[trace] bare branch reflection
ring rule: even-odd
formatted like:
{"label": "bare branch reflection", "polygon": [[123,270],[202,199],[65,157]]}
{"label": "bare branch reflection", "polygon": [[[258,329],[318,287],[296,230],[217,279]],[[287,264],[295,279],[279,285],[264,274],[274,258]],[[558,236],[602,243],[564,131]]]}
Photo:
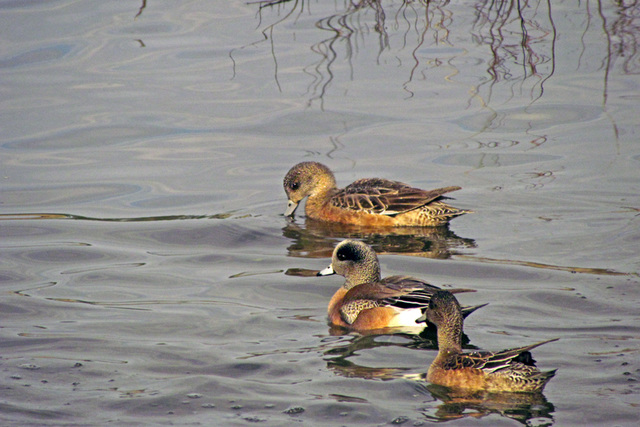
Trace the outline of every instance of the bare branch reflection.
{"label": "bare branch reflection", "polygon": [[[552,17],[551,4],[549,0],[536,2],[527,0],[521,1],[503,0],[479,2],[475,5],[477,13],[473,36],[477,43],[489,47],[491,55],[487,69],[490,79],[478,86],[477,93],[481,92],[482,86],[487,85],[488,89],[485,101],[490,103],[493,85],[502,81],[513,82],[513,93],[523,91],[526,81],[531,80],[530,95],[534,100],[540,98],[544,92],[544,82],[552,76],[555,68],[555,54],[556,30]],[[521,64],[521,71],[518,71],[517,64]]]}
{"label": "bare branch reflection", "polygon": [[[472,52],[456,47],[456,41],[468,36],[460,33],[460,28],[468,28],[463,21],[458,27],[454,26],[454,19],[464,20],[458,9],[467,6],[447,1],[405,0],[399,3],[376,0],[335,2],[335,13],[316,19],[316,28],[330,35],[308,47],[318,58],[314,63],[303,66],[303,71],[312,79],[307,88],[308,104],[318,102],[324,108],[324,100],[337,76],[337,71],[346,64],[349,77],[350,81],[359,77],[352,61],[362,50],[367,38],[377,37],[376,65],[397,63],[400,70],[408,74],[402,88],[410,97],[436,74],[439,78],[446,66],[445,79],[460,82],[465,80],[461,74],[475,72],[472,68],[478,64],[462,68],[460,64],[479,62],[486,65],[484,78],[474,74],[474,79],[481,82],[469,84],[470,102],[479,102],[483,107],[493,102],[506,102],[515,97],[525,94],[534,102],[544,96],[545,84],[554,74],[557,66],[556,47],[558,36],[554,15],[569,12],[553,10],[551,0],[477,0],[474,5],[475,19],[471,22],[470,38],[477,48]],[[600,52],[604,66],[604,105],[606,101],[609,75],[614,64],[620,62],[621,73],[636,74],[640,72],[638,57],[638,39],[640,32],[638,0],[617,2],[605,12],[602,3],[597,0],[597,11],[607,41],[606,52]],[[261,30],[265,38],[271,41],[275,69],[275,81],[279,88],[278,63],[273,37],[275,30],[288,20],[295,19],[304,12],[313,14],[309,0],[265,0],[256,2],[261,21],[268,18],[265,12],[269,9],[276,19]],[[584,19],[585,34],[593,17],[589,1],[574,7],[572,18]],[[615,17],[609,24],[606,13]]]}
{"label": "bare branch reflection", "polygon": [[622,68],[625,74],[640,74],[640,53],[638,47],[638,39],[640,36],[640,6],[638,0],[630,1],[619,0],[615,2],[618,6],[617,19],[614,20],[610,28],[604,28],[609,36],[611,50],[609,57],[613,57],[612,63],[620,58],[622,62]]}
{"label": "bare branch reflection", "polygon": [[134,17],[134,20],[138,18],[142,13],[146,7],[147,5],[147,0],[142,0],[142,3],[137,13]]}
{"label": "bare branch reflection", "polygon": [[[359,40],[363,40],[373,32],[378,36],[378,48],[377,63],[385,52],[395,56],[401,67],[404,60],[402,51],[410,47],[410,59],[413,63],[403,87],[409,98],[415,96],[411,85],[418,83],[418,79],[425,80],[431,69],[446,65],[455,69],[454,74],[460,73],[454,61],[466,53],[453,50],[454,54],[443,48],[455,47],[451,40],[454,11],[448,1],[431,2],[426,0],[414,1],[406,0],[397,6],[392,3],[386,4],[381,0],[362,0],[345,3],[336,13],[316,20],[316,27],[331,35],[309,47],[320,59],[312,65],[307,65],[303,70],[314,80],[308,85],[309,104],[318,101],[321,106],[335,76],[336,63],[343,53],[350,70],[350,79],[354,78],[352,60],[360,48]],[[544,81],[552,76],[554,67],[555,29],[552,19],[550,3],[539,0],[535,4],[531,1],[480,1],[475,5],[476,17],[471,35],[476,44],[489,47],[492,57],[486,61],[488,78],[480,86],[469,89],[473,97],[481,96],[482,86],[488,86],[485,103],[490,102],[492,85],[504,81],[511,81],[519,85],[522,92],[526,80],[534,79],[529,90],[534,98],[542,96]],[[258,2],[261,21],[264,8],[278,6],[278,15],[284,7],[289,9],[273,23],[266,26],[261,32],[273,42],[273,30],[292,15],[298,8],[301,13],[305,6],[304,0],[271,0]],[[396,36],[401,35],[401,46],[391,47],[389,30]],[[395,8],[393,23],[388,22],[386,8]],[[277,76],[277,59],[273,50],[276,67],[276,82],[279,86]],[[515,68],[522,66],[522,71],[518,72]]]}

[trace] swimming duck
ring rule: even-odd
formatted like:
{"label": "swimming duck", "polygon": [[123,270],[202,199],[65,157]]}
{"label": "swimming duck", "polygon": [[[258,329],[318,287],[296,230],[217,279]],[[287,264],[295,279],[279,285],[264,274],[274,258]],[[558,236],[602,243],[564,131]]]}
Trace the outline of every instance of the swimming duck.
{"label": "swimming duck", "polygon": [[[356,330],[368,330],[395,327],[409,328],[418,334],[425,326],[416,322],[428,306],[432,294],[441,289],[414,277],[397,275],[381,279],[379,262],[375,252],[369,245],[356,240],[348,239],[339,243],[334,250],[331,265],[317,273],[321,276],[337,274],[344,276],[346,280],[343,286],[337,290],[331,299],[328,308],[329,321],[333,325]],[[463,308],[463,316],[467,315],[484,305]],[[452,289],[452,292],[475,292],[469,289]]]}
{"label": "swimming duck", "polygon": [[334,175],[328,167],[317,162],[302,162],[291,168],[284,178],[284,189],[288,198],[288,206],[284,216],[292,216],[301,200],[308,196],[305,209],[307,217],[320,220],[351,224],[382,226],[437,226],[445,224],[452,218],[472,211],[455,208],[441,201],[444,194],[461,189],[461,187],[451,186],[428,191],[415,188],[401,182],[378,178],[368,178],[357,180],[343,189],[337,189]]}
{"label": "swimming duck", "polygon": [[461,335],[463,324],[463,313],[458,302],[453,294],[444,290],[433,292],[424,318],[437,326],[438,354],[429,368],[427,375],[427,381],[448,387],[493,392],[541,392],[547,383],[555,374],[556,370],[541,372],[535,365],[535,361],[531,355],[530,350],[546,343],[558,340],[552,339],[521,347],[497,352],[481,352],[463,353],[461,347]]}

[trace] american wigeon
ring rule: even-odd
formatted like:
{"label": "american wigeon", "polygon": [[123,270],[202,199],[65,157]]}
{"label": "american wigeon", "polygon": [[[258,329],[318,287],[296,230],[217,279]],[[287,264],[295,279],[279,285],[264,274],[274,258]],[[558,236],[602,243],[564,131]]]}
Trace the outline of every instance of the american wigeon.
{"label": "american wigeon", "polygon": [[[343,286],[338,289],[331,299],[328,308],[328,315],[330,324],[356,330],[368,330],[397,327],[401,327],[406,331],[418,333],[426,326],[416,322],[428,306],[432,294],[441,289],[411,276],[392,276],[381,279],[379,262],[375,251],[365,243],[355,240],[347,239],[338,244],[333,253],[330,266],[319,272],[318,275],[338,274],[344,276],[346,280]],[[463,308],[465,316],[484,305]],[[473,292],[468,289],[452,289],[453,292]]]}
{"label": "american wigeon", "polygon": [[555,374],[556,370],[541,372],[535,365],[535,361],[531,355],[530,350],[543,344],[557,340],[557,338],[517,348],[495,352],[484,351],[480,352],[463,353],[461,347],[461,334],[463,326],[463,314],[460,306],[454,295],[447,291],[439,290],[432,295],[424,317],[437,326],[438,354],[428,370],[427,381],[448,387],[493,392],[541,392],[547,383]]}
{"label": "american wigeon", "polygon": [[472,211],[455,208],[441,201],[444,194],[461,189],[455,185],[429,191],[415,188],[403,183],[380,178],[367,178],[358,180],[343,189],[337,189],[335,178],[330,169],[324,165],[316,162],[302,162],[291,168],[284,178],[284,188],[289,200],[285,216],[292,216],[301,200],[308,196],[305,209],[307,217],[320,220],[352,224],[380,226],[437,226],[445,224],[452,218]]}

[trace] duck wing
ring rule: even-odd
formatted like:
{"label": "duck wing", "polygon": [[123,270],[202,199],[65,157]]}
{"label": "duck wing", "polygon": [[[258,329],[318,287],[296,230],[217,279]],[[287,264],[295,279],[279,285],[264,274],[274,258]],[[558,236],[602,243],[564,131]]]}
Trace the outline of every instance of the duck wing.
{"label": "duck wing", "polygon": [[470,368],[481,369],[488,373],[498,371],[507,368],[514,363],[519,363],[526,366],[535,366],[535,361],[531,356],[530,350],[546,343],[559,340],[556,338],[522,347],[495,352],[485,351],[459,354],[451,358],[445,365],[445,369],[453,369]]}
{"label": "duck wing", "polygon": [[[440,290],[440,288],[416,278],[409,276],[396,275],[387,277],[379,281],[360,284],[350,289],[344,296],[341,311],[344,320],[348,323],[353,323],[359,312],[365,309],[379,307],[392,307],[405,310],[418,309],[424,311],[428,308],[430,299],[435,292]],[[464,317],[486,304],[462,308]],[[449,289],[451,293],[474,292],[476,290],[460,288],[461,289]]]}
{"label": "duck wing", "polygon": [[429,304],[430,299],[433,293],[440,290],[438,287],[409,276],[391,276],[383,279],[378,283],[384,286],[386,296],[380,299],[381,305],[396,307],[402,309],[413,309],[417,308],[424,310]]}
{"label": "duck wing", "polygon": [[[430,300],[434,292],[441,290],[439,287],[435,286],[416,278],[408,276],[398,276],[386,277],[380,281],[386,287],[397,292],[394,295],[386,297],[380,301],[381,305],[385,305],[403,309],[411,309],[418,308],[424,311],[428,308]],[[479,308],[483,307],[488,304],[483,304],[475,306],[469,307],[466,306],[462,307],[463,317],[467,317],[471,313]],[[475,290],[463,288],[447,289],[452,293],[476,292]]]}
{"label": "duck wing", "polygon": [[[360,312],[365,309],[378,307],[395,306],[399,308],[421,308],[425,303],[419,301],[420,297],[416,294],[416,301],[410,303],[408,296],[406,301],[400,302],[396,306],[393,302],[413,292],[419,292],[426,286],[432,286],[420,281],[406,276],[393,276],[380,281],[360,284],[352,288],[345,294],[340,311],[343,319],[350,324],[354,322]],[[425,293],[426,304],[428,305],[428,297]],[[432,293],[439,288],[433,287]]]}
{"label": "duck wing", "polygon": [[364,178],[356,181],[334,194],[330,201],[334,206],[342,208],[390,216],[416,209],[440,197],[446,193],[458,190],[462,187],[453,186],[432,190],[425,190],[414,188],[404,183],[380,178]]}

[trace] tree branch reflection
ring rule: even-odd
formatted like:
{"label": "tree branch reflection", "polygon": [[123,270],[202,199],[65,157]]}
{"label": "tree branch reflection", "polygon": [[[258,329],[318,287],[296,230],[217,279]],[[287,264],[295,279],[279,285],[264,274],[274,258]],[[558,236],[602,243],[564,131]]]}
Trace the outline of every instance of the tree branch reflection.
{"label": "tree branch reflection", "polygon": [[[401,85],[411,99],[417,88],[434,75],[436,69],[445,66],[453,70],[445,79],[465,73],[473,73],[473,66],[460,68],[460,61],[486,63],[485,75],[478,84],[471,82],[469,103],[476,101],[485,106],[493,102],[506,102],[525,93],[534,103],[544,95],[546,82],[553,77],[557,67],[556,46],[559,37],[553,15],[561,13],[567,16],[569,12],[557,7],[560,12],[553,9],[551,0],[477,0],[473,6],[474,17],[469,26],[464,22],[465,16],[459,9],[467,6],[447,1],[405,0],[399,3],[376,0],[347,0],[335,3],[335,13],[316,19],[316,27],[330,36],[310,45],[310,49],[318,58],[314,63],[304,66],[303,71],[312,78],[307,88],[308,104],[318,101],[323,108],[325,98],[336,78],[343,57],[351,80],[358,77],[353,64],[354,57],[359,54],[367,38],[373,36],[377,37],[377,64],[397,62],[401,70],[405,62],[410,64],[406,81]],[[605,11],[601,2],[597,0],[598,13],[607,42],[607,51],[602,54],[604,75],[604,105],[606,103],[609,75],[614,64],[619,61],[622,74],[636,74],[640,72],[638,57],[638,37],[640,33],[638,0],[628,1],[618,0]],[[251,3],[257,5],[261,24],[267,9],[273,9],[277,19],[262,29],[263,36],[271,41],[276,83],[279,88],[276,51],[272,43],[275,30],[293,16],[300,16],[303,11],[312,14],[309,0],[265,0]],[[589,28],[592,12],[589,1],[573,7],[571,19],[585,18],[585,34]],[[460,33],[460,28],[470,28],[471,41],[477,48],[470,52],[456,48],[456,41],[467,36]],[[607,16],[615,16],[610,24],[607,20]],[[501,91],[496,92],[499,83]]]}
{"label": "tree branch reflection", "polygon": [[[308,87],[309,105],[318,100],[323,107],[323,101],[334,79],[338,59],[344,54],[350,70],[350,79],[354,78],[352,59],[358,52],[359,42],[373,32],[377,34],[378,40],[377,64],[385,53],[394,55],[402,67],[404,48],[410,48],[410,59],[413,63],[403,87],[409,98],[415,96],[411,86],[419,79],[425,80],[430,70],[445,65],[455,68],[454,74],[460,74],[454,60],[467,53],[450,53],[441,46],[456,47],[451,40],[455,7],[447,1],[434,2],[426,0],[413,1],[405,0],[398,6],[386,4],[381,0],[347,1],[339,11],[316,21],[316,27],[331,35],[309,47],[320,59],[313,64],[304,67],[304,72],[313,78]],[[475,4],[476,18],[472,26],[471,38],[479,46],[488,46],[491,57],[486,61],[488,78],[478,86],[470,89],[473,98],[482,95],[483,87],[488,87],[483,104],[490,102],[492,89],[497,82],[508,81],[520,86],[517,90],[523,91],[527,80],[533,80],[528,90],[534,100],[543,95],[544,81],[551,77],[555,68],[555,49],[556,33],[549,0],[508,0],[494,1],[482,0]],[[266,26],[261,32],[273,42],[273,30],[292,15],[298,8],[301,14],[305,6],[304,0],[270,0],[254,2],[259,5],[260,20],[265,8],[277,6],[288,10],[273,23]],[[394,49],[391,45],[389,30],[396,38],[400,34],[401,45]],[[388,23],[386,8],[396,7],[393,22]],[[275,66],[278,62],[273,49]]]}
{"label": "tree branch reflection", "polygon": [[[536,2],[525,0],[480,1],[476,5],[476,20],[473,26],[475,40],[479,44],[489,46],[491,58],[488,62],[487,74],[491,77],[488,81],[478,86],[477,93],[485,84],[489,86],[485,102],[490,103],[493,85],[502,81],[513,82],[514,92],[524,90],[525,82],[533,80],[528,92],[534,101],[544,94],[544,82],[552,76],[555,69],[555,55],[556,29],[552,17],[551,4],[549,0]],[[546,16],[539,10],[546,7]],[[518,72],[519,64],[522,69]],[[544,65],[548,66],[545,71]]]}

